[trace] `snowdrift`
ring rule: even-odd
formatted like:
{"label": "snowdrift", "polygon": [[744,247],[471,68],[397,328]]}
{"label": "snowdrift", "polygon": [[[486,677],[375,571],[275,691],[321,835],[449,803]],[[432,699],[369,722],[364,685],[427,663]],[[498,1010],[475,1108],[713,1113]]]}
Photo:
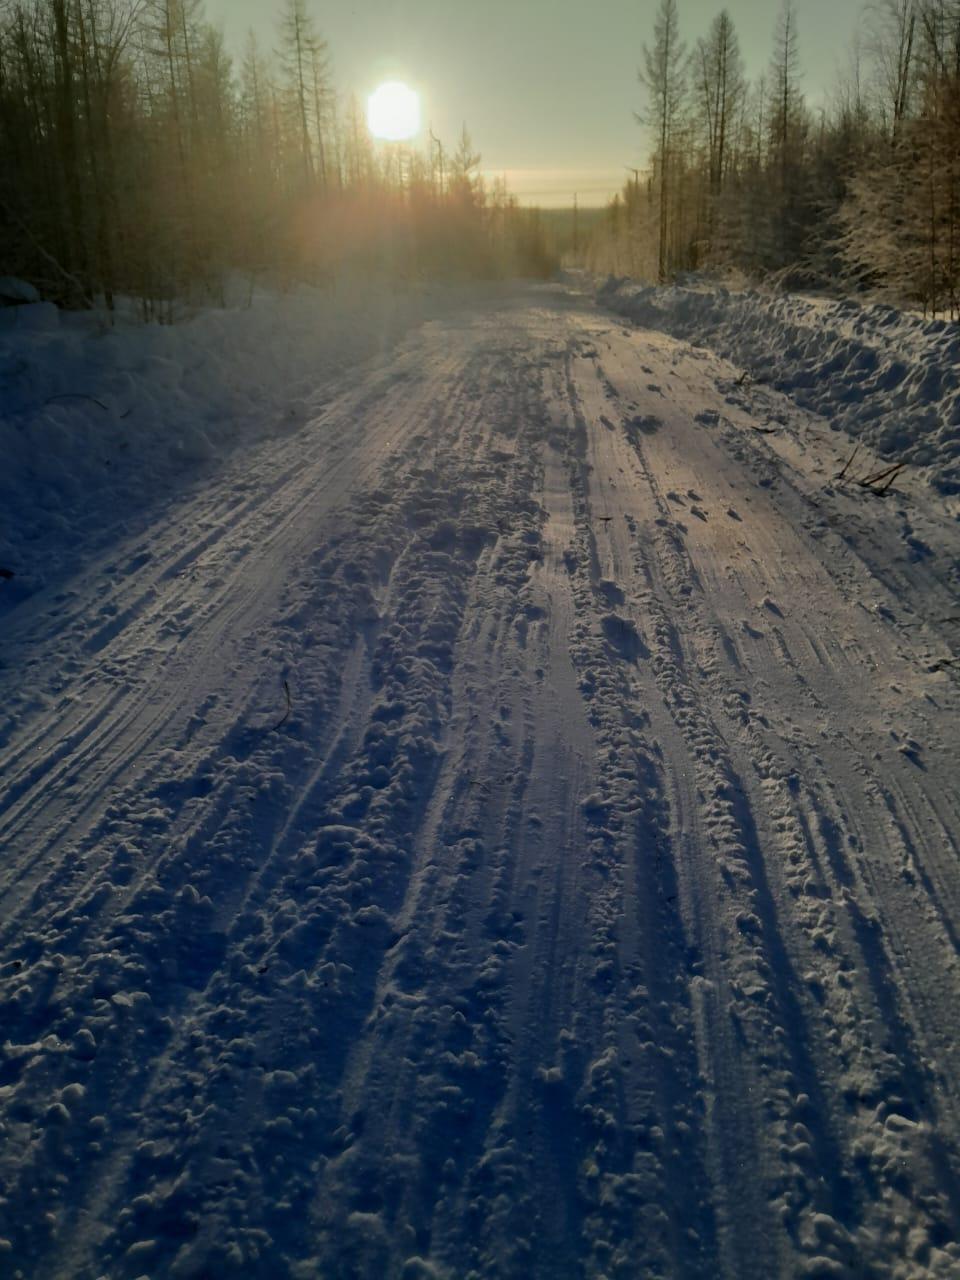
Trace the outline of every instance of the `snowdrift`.
{"label": "snowdrift", "polygon": [[304,287],[283,296],[260,291],[248,307],[207,311],[172,327],[118,321],[111,328],[93,316],[61,313],[52,304],[7,297],[22,304],[0,308],[0,568],[16,575],[0,595],[0,608],[34,592],[64,567],[62,560],[125,519],[183,486],[204,464],[257,437],[300,428],[321,404],[340,373],[392,347],[409,328],[436,311],[453,293],[415,289],[402,294],[366,283],[335,293]]}
{"label": "snowdrift", "polygon": [[923,469],[931,485],[943,494],[960,494],[960,328],[945,320],[928,320],[884,306],[766,294],[758,291],[734,292],[721,287],[645,287],[611,277],[598,291],[601,304],[637,323],[713,349],[806,408],[823,416],[834,426],[892,458]]}

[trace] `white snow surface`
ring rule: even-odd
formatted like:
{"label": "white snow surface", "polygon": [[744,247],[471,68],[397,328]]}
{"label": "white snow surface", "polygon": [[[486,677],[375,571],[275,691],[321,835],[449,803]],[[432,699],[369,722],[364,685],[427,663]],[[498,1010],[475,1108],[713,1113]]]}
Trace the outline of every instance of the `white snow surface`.
{"label": "white snow surface", "polygon": [[[36,545],[52,557],[46,580],[8,603],[0,637],[0,1271],[15,1280],[316,1280],[825,1280],[922,1280],[960,1276],[960,847],[957,526],[946,500],[911,469],[881,499],[854,480],[880,461],[866,446],[853,473],[838,481],[850,444],[818,416],[700,345],[623,323],[566,287],[519,285],[418,302],[381,344],[374,319],[349,360],[315,336],[316,375],[290,355],[296,418],[277,430],[282,368],[256,408],[197,421],[196,404],[222,404],[249,360],[240,402],[267,378],[265,354],[237,341],[237,317],[206,317],[182,333],[146,335],[160,364],[129,368],[138,338],[63,334],[21,345],[23,405],[35,404],[61,351],[145,466],[162,456],[121,410],[155,414],[168,448],[201,430],[216,452],[178,495],[168,460],[144,479],[140,512],[110,478],[72,556],[40,514]],[[71,423],[93,439],[95,417]]]}
{"label": "white snow surface", "polygon": [[690,287],[654,288],[611,277],[597,293],[604,305],[645,327],[660,329],[721,353],[757,379],[789,395],[793,401],[829,419],[835,428],[863,441],[886,456],[922,469],[929,482],[943,494],[960,494],[960,326],[943,319],[926,319],[885,306],[725,288],[696,282]]}
{"label": "white snow surface", "polygon": [[390,351],[399,336],[429,313],[437,314],[457,296],[455,291],[417,288],[399,292],[354,279],[335,293],[303,286],[283,296],[259,288],[251,296],[252,305],[205,311],[177,325],[136,324],[120,315],[111,326],[99,315],[61,313],[49,302],[0,309],[0,564],[16,573],[16,598],[33,592],[63,570],[62,557],[75,557],[121,516],[136,519],[245,441],[299,429],[331,393],[336,376],[349,373],[362,361]]}
{"label": "white snow surface", "polygon": [[0,305],[27,304],[35,304],[41,301],[40,294],[32,284],[16,277],[0,276]]}

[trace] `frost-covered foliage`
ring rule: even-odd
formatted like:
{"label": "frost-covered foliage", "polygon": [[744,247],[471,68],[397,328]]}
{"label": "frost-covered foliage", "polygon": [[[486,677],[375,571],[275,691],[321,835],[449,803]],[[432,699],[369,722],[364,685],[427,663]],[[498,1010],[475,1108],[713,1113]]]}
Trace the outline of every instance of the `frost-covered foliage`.
{"label": "frost-covered foliage", "polygon": [[[841,76],[827,106],[814,113],[803,100],[802,11],[786,0],[777,19],[769,73],[751,85],[747,81],[737,33],[728,14],[722,13],[669,80],[643,78],[648,90],[643,121],[662,122],[668,101],[670,127],[654,134],[646,174],[638,170],[609,207],[607,219],[591,242],[586,261],[593,270],[661,281],[679,272],[706,268],[790,280],[794,287],[829,286],[956,317],[960,309],[960,10],[954,0],[879,0],[867,6],[849,70]],[[661,0],[654,52],[667,57],[665,17],[675,12],[674,0]]]}
{"label": "frost-covered foliage", "polygon": [[960,493],[960,337],[955,326],[942,320],[928,320],[884,306],[870,306],[751,291],[738,292],[716,287],[645,288],[611,278],[599,291],[603,304],[647,327],[657,328],[712,348],[741,365],[754,379],[772,384],[803,406],[825,416],[837,428],[891,457],[926,469],[931,484],[943,493]]}

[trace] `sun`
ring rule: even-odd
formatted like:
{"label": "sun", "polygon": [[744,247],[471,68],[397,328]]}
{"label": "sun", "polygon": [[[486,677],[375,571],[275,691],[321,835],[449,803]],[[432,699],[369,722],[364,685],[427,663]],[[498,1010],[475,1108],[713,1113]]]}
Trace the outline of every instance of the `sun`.
{"label": "sun", "polygon": [[403,141],[413,137],[420,131],[421,119],[419,94],[401,82],[388,82],[379,86],[369,98],[367,118],[370,131],[376,138],[388,141]]}

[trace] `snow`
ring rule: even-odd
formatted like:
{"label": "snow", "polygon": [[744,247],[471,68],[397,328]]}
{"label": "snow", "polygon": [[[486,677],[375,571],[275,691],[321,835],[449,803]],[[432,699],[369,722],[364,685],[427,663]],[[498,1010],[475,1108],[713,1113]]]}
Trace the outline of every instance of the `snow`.
{"label": "snow", "polygon": [[[4,507],[35,523],[5,544],[31,582],[4,614],[0,664],[0,1255],[5,1275],[55,1280],[142,1277],[578,1278],[952,1277],[960,1274],[960,934],[956,596],[960,531],[949,500],[910,468],[882,499],[855,480],[881,464],[866,440],[851,479],[837,480],[851,443],[793,395],[740,381],[741,365],[656,329],[632,328],[569,287],[517,285],[397,300],[264,299],[265,316],[213,313],[179,329],[93,333],[68,327],[16,338],[18,420],[60,435],[64,466],[42,482],[22,452]],[[119,483],[91,467],[99,413],[135,457]],[[38,402],[67,385],[104,401],[52,420]],[[202,431],[212,452],[198,463],[171,456],[172,443]],[[31,546],[50,556],[44,574],[28,565]]]}
{"label": "snow", "polygon": [[41,300],[39,293],[33,285],[28,282],[15,277],[6,277],[0,276],[0,305],[38,304]]}
{"label": "snow", "polygon": [[17,597],[34,592],[61,571],[60,558],[78,554],[78,545],[124,516],[135,517],[193,479],[198,471],[254,438],[299,430],[319,407],[336,377],[391,349],[400,336],[432,310],[440,314],[454,293],[421,289],[398,292],[356,280],[337,293],[302,287],[284,296],[258,290],[234,308],[204,311],[177,325],[136,324],[124,312],[109,326],[103,317],[61,313],[49,302],[0,309],[0,488],[0,563],[17,574]]}
{"label": "snow", "polygon": [[598,290],[601,303],[641,325],[659,329],[721,353],[757,381],[776,387],[797,403],[828,419],[835,427],[883,454],[921,469],[935,489],[944,494],[960,494],[960,333],[955,325],[939,318],[927,320],[889,307],[765,293],[698,284],[659,289],[612,278]]}

